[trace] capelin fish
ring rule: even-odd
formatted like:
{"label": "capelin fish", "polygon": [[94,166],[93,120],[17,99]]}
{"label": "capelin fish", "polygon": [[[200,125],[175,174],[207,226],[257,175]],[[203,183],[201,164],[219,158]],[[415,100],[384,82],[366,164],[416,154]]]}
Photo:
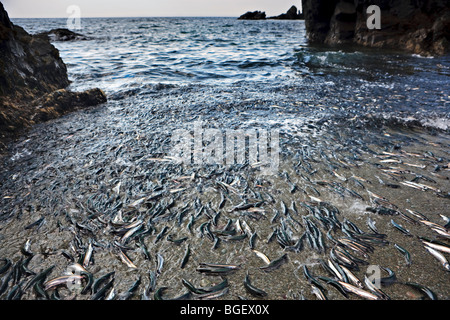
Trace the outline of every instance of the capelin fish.
{"label": "capelin fish", "polygon": [[374,250],[373,246],[370,245],[359,240],[355,238],[351,239],[345,238],[339,238],[341,239],[337,240],[339,245],[344,247],[349,248],[354,251],[357,252],[367,258],[369,253],[372,253]]}
{"label": "capelin fish", "polygon": [[450,271],[450,265],[444,255],[430,247],[426,245],[425,244],[425,249],[431,254],[441,263],[443,267],[446,271]]}
{"label": "capelin fish", "polygon": [[434,229],[438,229],[442,231],[447,231],[447,229],[443,226],[439,224],[426,220],[419,220],[422,224],[427,225],[427,226],[432,228]]}
{"label": "capelin fish", "polygon": [[240,223],[242,226],[244,230],[244,231],[249,237],[253,235],[254,233],[250,227],[246,222],[245,220],[242,220]]}
{"label": "capelin fish", "polygon": [[237,205],[230,210],[229,213],[236,211],[241,211],[248,210],[248,209],[261,206],[264,202],[265,201],[259,201],[255,203],[242,203]]}
{"label": "capelin fish", "polygon": [[[366,261],[358,258],[353,255],[344,248],[342,247],[334,247],[335,251],[334,252],[338,254],[342,254],[343,255],[355,263],[358,264],[368,265],[369,263]],[[360,251],[356,251],[354,252],[358,252]],[[366,254],[365,256],[367,256]],[[362,253],[363,255],[363,252]]]}
{"label": "capelin fish", "polygon": [[114,287],[109,291],[108,295],[105,298],[106,301],[111,301],[115,299],[116,297],[115,289]]}
{"label": "capelin fish", "polygon": [[98,292],[101,285],[105,282],[111,278],[114,278],[115,272],[116,271],[113,271],[106,274],[99,278],[93,283],[92,288],[94,294]]}
{"label": "capelin fish", "polygon": [[423,219],[421,220],[429,221],[429,220],[426,216],[419,212],[408,209],[405,210],[407,211],[411,214],[417,217],[418,218]]}
{"label": "capelin fish", "polygon": [[421,240],[424,244],[425,245],[439,251],[450,254],[450,247],[443,243],[435,240],[430,240],[423,238],[421,238]]}
{"label": "capelin fish", "polygon": [[182,284],[191,292],[195,294],[203,294],[209,292],[205,290],[203,288],[199,288],[195,287],[192,283],[187,280],[183,278],[182,279]]}
{"label": "capelin fish", "polygon": [[411,260],[410,253],[404,248],[396,244],[394,244],[394,247],[404,255],[406,262],[407,265],[411,265]]}
{"label": "capelin fish", "polygon": [[200,263],[196,270],[199,272],[208,274],[213,275],[223,275],[228,274],[240,269],[241,267],[240,265],[230,264],[218,264],[204,263]]}
{"label": "capelin fish", "polygon": [[349,283],[349,280],[347,276],[339,264],[329,259],[328,260],[328,265],[330,269],[333,273],[336,278],[347,283]]}
{"label": "capelin fish", "polygon": [[392,219],[391,218],[391,223],[396,229],[400,231],[404,234],[408,236],[412,236],[412,235],[409,230],[406,229],[402,226],[397,223]]}
{"label": "capelin fish", "polygon": [[89,266],[92,256],[93,250],[94,252],[93,247],[91,242],[90,242],[84,256],[83,263],[83,267],[86,268]]}
{"label": "capelin fish", "polygon": [[313,286],[317,287],[322,290],[326,290],[325,289],[316,278],[311,275],[306,265],[303,265],[303,272],[306,278]]}
{"label": "capelin fish", "polygon": [[180,265],[180,268],[183,269],[186,265],[189,259],[190,255],[190,245],[188,244],[186,248],[186,250],[183,258]]}
{"label": "capelin fish", "polygon": [[444,215],[440,214],[441,218],[443,219],[446,224],[445,223],[444,228],[449,229],[450,229],[450,218]]}
{"label": "capelin fish", "polygon": [[164,257],[159,253],[157,253],[157,267],[156,274],[159,275],[162,273],[162,270],[164,262]]}
{"label": "capelin fish", "polygon": [[341,286],[345,287],[344,288],[347,292],[355,294],[366,299],[373,300],[379,300],[379,298],[378,296],[374,294],[357,287],[345,282],[339,280],[337,281]]}
{"label": "capelin fish", "polygon": [[331,259],[342,266],[346,266],[351,269],[354,270],[359,270],[359,267],[357,263],[348,257],[341,251],[337,251],[336,249],[340,247],[335,247],[330,250],[330,255]]}
{"label": "capelin fish", "polygon": [[256,287],[251,284],[248,272],[244,280],[244,286],[247,291],[248,292],[252,295],[257,297],[260,298],[266,297],[269,294],[263,290]]}
{"label": "capelin fish", "polygon": [[381,269],[382,269],[388,273],[388,276],[386,277],[382,277],[380,280],[380,284],[384,286],[389,286],[395,283],[397,280],[395,272],[390,269],[386,267],[381,267]]}
{"label": "capelin fish", "polygon": [[6,300],[20,300],[25,291],[22,288],[23,281],[14,286],[11,290],[6,297]]}
{"label": "capelin fish", "polygon": [[257,233],[255,232],[250,236],[249,243],[250,249],[253,250],[255,246],[256,236],[257,238]]}
{"label": "capelin fish", "polygon": [[349,280],[356,286],[360,288],[363,288],[363,285],[361,281],[348,269],[344,266],[341,266],[342,269],[346,274]]}
{"label": "capelin fish", "polygon": [[246,237],[247,239],[247,233],[242,233],[242,234],[231,236],[224,237],[223,240],[228,241],[240,241],[245,239]]}
{"label": "capelin fish", "polygon": [[83,289],[82,288],[81,294],[86,294],[91,291],[92,286],[94,282],[94,277],[92,273],[86,272],[81,272],[80,275],[86,280],[86,284]]}
{"label": "capelin fish", "polygon": [[328,271],[328,274],[334,277],[337,277],[335,273],[327,264],[323,259],[318,259],[318,261],[322,267],[327,273]]}
{"label": "capelin fish", "polygon": [[450,231],[444,230],[443,230],[440,228],[431,227],[432,230],[444,237],[449,238],[450,238]]}
{"label": "capelin fish", "polygon": [[317,278],[331,285],[337,289],[345,298],[348,298],[348,296],[347,292],[342,285],[337,282],[337,280],[326,277],[320,276],[317,277]]}
{"label": "capelin fish", "polygon": [[147,199],[147,197],[143,197],[141,198],[136,200],[130,204],[129,203],[129,207],[137,208],[138,207]]}
{"label": "capelin fish", "polygon": [[144,227],[143,222],[141,222],[136,225],[136,226],[129,229],[123,236],[120,240],[121,243],[126,244],[126,243],[129,239],[131,236]]}
{"label": "capelin fish", "polygon": [[119,296],[119,300],[128,300],[132,298],[135,294],[141,283],[141,281],[142,279],[140,275],[138,278],[128,290],[124,293]]}
{"label": "capelin fish", "polygon": [[2,284],[0,286],[0,296],[4,294],[8,288],[9,287],[9,283],[10,281],[14,281],[13,276],[13,271],[9,272],[8,273],[4,278],[3,277]]}
{"label": "capelin fish", "polygon": [[325,294],[322,289],[314,285],[311,285],[312,291],[313,294],[320,300],[328,300],[327,296]]}
{"label": "capelin fish", "polygon": [[121,261],[125,264],[130,268],[135,269],[137,269],[137,267],[125,253],[119,248],[117,248],[118,252],[118,255]]}
{"label": "capelin fish", "polygon": [[29,269],[28,266],[28,265],[33,257],[35,256],[33,254],[32,256],[28,256],[23,262],[20,267],[23,274],[26,276],[36,275],[36,273]]}
{"label": "capelin fish", "polygon": [[1,267],[0,268],[0,275],[4,273],[12,266],[12,262],[11,260],[7,258],[2,258],[4,259],[0,259],[4,261],[4,265]]}
{"label": "capelin fish", "polygon": [[113,285],[115,280],[114,278],[107,283],[93,295],[91,296],[91,300],[100,300],[105,299],[106,293],[112,288],[111,292],[112,291],[114,290]]}
{"label": "capelin fish", "polygon": [[253,249],[252,251],[261,259],[268,265],[270,264],[270,259],[263,253],[257,250]]}
{"label": "capelin fish", "polygon": [[45,281],[45,280],[50,273],[51,275],[51,273],[55,267],[55,265],[54,265],[50,267],[38,274],[30,280],[24,288],[24,290],[28,290],[30,287],[34,286],[34,284],[41,281]]}
{"label": "capelin fish", "polygon": [[259,268],[262,270],[266,272],[269,272],[277,269],[287,262],[288,258],[288,255],[285,253],[279,258],[270,262],[268,265]]}
{"label": "capelin fish", "polygon": [[21,253],[26,256],[28,257],[33,255],[33,253],[31,251],[31,243],[30,239],[28,239],[25,244],[21,247]]}
{"label": "capelin fish", "polygon": [[[201,300],[207,300],[216,299],[227,294],[230,288],[226,287],[222,289],[217,291],[209,292],[203,294],[197,295],[195,295],[195,298]],[[187,298],[189,301],[189,296]]]}
{"label": "capelin fish", "polygon": [[72,283],[74,281],[81,281],[84,277],[85,276],[72,274],[73,275],[66,275],[55,278],[48,281],[44,283],[44,289],[45,291],[56,288],[57,287],[62,285],[67,286],[68,283]]}
{"label": "capelin fish", "polygon": [[437,296],[436,295],[432,290],[427,287],[424,286],[417,283],[410,282],[406,282],[402,284],[404,284],[412,287],[426,294],[427,297],[431,300],[438,300]]}
{"label": "capelin fish", "polygon": [[390,297],[387,295],[376,286],[375,285],[365,274],[364,284],[365,283],[367,288],[373,293],[377,296],[382,300],[390,300]]}
{"label": "capelin fish", "polygon": [[26,226],[25,229],[26,230],[30,229],[37,226],[38,228],[38,229],[42,226],[45,221],[45,217],[43,217],[34,222]]}
{"label": "capelin fish", "polygon": [[156,237],[154,241],[155,244],[164,237],[164,236],[168,230],[169,228],[166,226],[165,226]]}

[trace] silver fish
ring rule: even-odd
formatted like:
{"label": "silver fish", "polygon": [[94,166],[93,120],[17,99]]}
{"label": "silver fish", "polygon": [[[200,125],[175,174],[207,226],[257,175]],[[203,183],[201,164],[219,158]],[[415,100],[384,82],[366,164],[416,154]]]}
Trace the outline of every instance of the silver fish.
{"label": "silver fish", "polygon": [[425,249],[431,254],[439,261],[440,261],[446,271],[450,271],[450,265],[445,256],[436,250],[435,250],[432,248],[425,245]]}

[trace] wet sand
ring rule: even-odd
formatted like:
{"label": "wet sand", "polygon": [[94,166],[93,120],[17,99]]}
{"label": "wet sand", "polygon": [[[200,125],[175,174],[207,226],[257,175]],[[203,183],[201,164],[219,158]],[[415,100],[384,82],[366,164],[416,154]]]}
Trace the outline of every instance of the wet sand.
{"label": "wet sand", "polygon": [[[431,289],[439,299],[448,299],[450,292],[449,273],[424,247],[418,236],[449,243],[449,239],[439,235],[405,209],[420,212],[432,222],[443,225],[442,215],[449,216],[449,138],[446,133],[421,129],[377,127],[364,128],[337,121],[317,113],[317,106],[303,107],[303,118],[288,110],[297,106],[294,101],[276,107],[273,100],[259,107],[242,98],[241,103],[208,104],[205,97],[198,105],[181,103],[203,90],[216,98],[228,93],[198,89],[156,99],[154,105],[132,104],[137,100],[115,101],[90,111],[83,111],[38,126],[11,147],[1,173],[0,258],[8,258],[15,264],[22,259],[21,247],[30,239],[33,255],[28,267],[36,273],[54,265],[47,281],[63,274],[72,262],[61,254],[64,249],[78,261],[82,259],[92,240],[94,250],[92,259],[86,269],[95,279],[115,270],[114,287],[116,298],[120,298],[141,276],[142,282],[132,299],[140,299],[149,282],[149,272],[158,270],[157,254],[165,259],[154,290],[148,293],[151,299],[159,288],[168,287],[163,298],[176,298],[187,292],[181,281],[187,279],[197,287],[206,287],[223,282],[220,276],[203,274],[197,271],[200,263],[239,264],[241,269],[227,276],[230,290],[218,299],[256,298],[245,290],[243,282],[248,272],[252,284],[268,293],[266,299],[317,299],[303,272],[304,264],[313,276],[330,276],[319,264],[318,259],[328,260],[334,244],[326,237],[328,230],[307,210],[323,204],[338,209],[337,220],[342,223],[348,220],[369,235],[373,233],[367,226],[367,218],[374,220],[379,233],[386,235],[387,245],[373,245],[374,251],[365,258],[351,252],[368,263],[352,271],[362,281],[369,265],[386,267],[395,272],[398,283],[381,289],[392,299],[420,299],[424,295],[400,282],[416,282]],[[171,132],[177,128],[190,128],[199,115],[210,126],[221,130],[251,128],[265,124],[265,128],[280,130],[280,166],[277,174],[265,175],[251,164],[192,166],[157,160],[169,155]],[[245,223],[257,234],[254,248],[274,260],[287,253],[288,262],[270,273],[259,269],[266,264],[250,249],[249,234],[242,240],[229,241],[223,234],[217,247],[204,231],[206,222],[212,231],[223,230],[229,221],[235,230],[237,220]],[[285,224],[291,239],[298,240],[305,232],[304,219],[307,215],[321,231],[326,250],[319,253],[304,240],[300,252],[286,251],[276,240],[268,241],[274,230]],[[125,243],[126,253],[137,269],[129,268],[117,255],[117,246],[124,233],[113,233],[121,228],[112,224],[120,211],[125,225],[140,218],[148,231],[142,238],[132,237]],[[367,211],[368,207],[376,208],[381,203],[392,206],[418,222],[412,223],[397,215],[383,215]],[[90,299],[93,293],[73,295],[64,285],[58,290],[62,298]],[[263,203],[254,210],[232,210],[243,201],[255,202],[262,199]],[[345,299],[335,288],[323,282],[328,299]],[[404,257],[393,245],[404,247],[411,254],[411,265],[407,265]],[[401,183],[414,180],[431,188],[421,190]],[[412,236],[406,236],[392,226],[391,219],[409,230]],[[185,267],[179,267],[188,245],[192,253]],[[36,293],[30,288],[22,294],[21,299],[37,299]],[[330,232],[335,240],[346,236],[338,227]],[[11,282],[0,298],[5,299],[17,283]],[[150,216],[160,207],[167,208],[150,222]],[[179,246],[167,239],[188,238]],[[148,248],[150,260],[143,254],[141,241]],[[24,228],[43,217],[42,225]],[[18,280],[23,286],[32,276]],[[161,239],[156,238],[167,226],[167,231]],[[165,103],[178,100],[180,107]],[[288,209],[288,214],[283,214],[282,201]],[[358,295],[349,294],[349,299],[361,299]],[[220,209],[222,193],[226,200]],[[2,284],[9,272],[5,272],[2,276]],[[341,188],[352,189],[358,196]],[[297,213],[290,208],[294,201]],[[274,220],[276,209],[281,214]],[[358,183],[350,177],[359,177]]]}

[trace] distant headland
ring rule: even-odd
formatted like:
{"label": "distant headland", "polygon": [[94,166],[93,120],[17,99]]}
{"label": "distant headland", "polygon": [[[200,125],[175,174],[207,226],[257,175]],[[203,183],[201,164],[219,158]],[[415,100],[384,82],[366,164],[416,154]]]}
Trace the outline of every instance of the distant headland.
{"label": "distant headland", "polygon": [[299,20],[304,19],[304,14],[300,13],[296,6],[293,5],[286,13],[281,14],[277,16],[270,17],[266,17],[266,13],[262,11],[254,11],[252,12],[250,11],[242,15],[237,19],[242,20],[264,20],[268,19],[279,20]]}

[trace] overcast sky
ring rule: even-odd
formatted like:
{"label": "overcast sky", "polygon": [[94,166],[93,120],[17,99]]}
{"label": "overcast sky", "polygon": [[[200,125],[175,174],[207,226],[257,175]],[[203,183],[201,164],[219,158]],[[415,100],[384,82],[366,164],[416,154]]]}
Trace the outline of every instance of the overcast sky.
{"label": "overcast sky", "polygon": [[81,17],[137,17],[170,16],[229,16],[233,17],[238,16],[248,11],[253,11],[258,10],[265,11],[268,16],[274,16],[285,12],[289,9],[291,5],[296,5],[299,10],[301,6],[301,0],[1,0],[8,13],[11,18],[35,17],[68,17],[67,9],[74,5],[80,7]]}

